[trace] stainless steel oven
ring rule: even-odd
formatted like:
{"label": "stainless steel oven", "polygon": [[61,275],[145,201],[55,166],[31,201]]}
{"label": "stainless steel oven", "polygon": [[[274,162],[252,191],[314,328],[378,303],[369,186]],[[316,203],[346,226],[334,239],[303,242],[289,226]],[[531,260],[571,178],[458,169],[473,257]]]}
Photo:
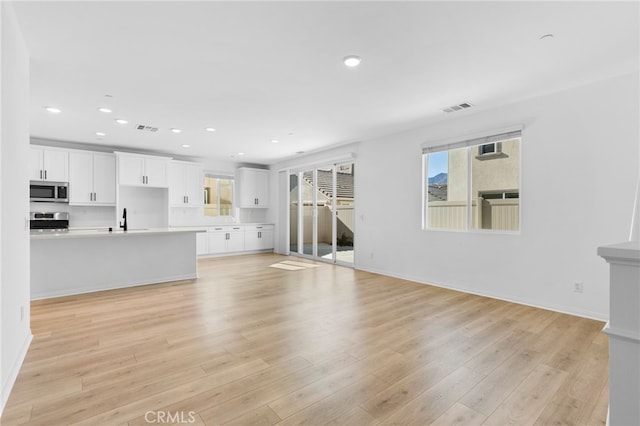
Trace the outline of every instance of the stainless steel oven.
{"label": "stainless steel oven", "polygon": [[30,228],[32,232],[64,232],[68,231],[69,225],[69,212],[30,212]]}
{"label": "stainless steel oven", "polygon": [[30,202],[55,202],[68,203],[68,183],[64,182],[30,181]]}

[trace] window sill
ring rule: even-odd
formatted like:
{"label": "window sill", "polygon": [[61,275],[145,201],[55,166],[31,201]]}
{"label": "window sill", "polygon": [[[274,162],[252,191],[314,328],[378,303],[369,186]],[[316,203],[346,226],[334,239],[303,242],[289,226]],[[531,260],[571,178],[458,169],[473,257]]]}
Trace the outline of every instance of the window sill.
{"label": "window sill", "polygon": [[481,160],[486,160],[498,158],[504,158],[508,157],[507,155],[502,152],[497,152],[492,153],[488,153],[474,156],[476,159]]}

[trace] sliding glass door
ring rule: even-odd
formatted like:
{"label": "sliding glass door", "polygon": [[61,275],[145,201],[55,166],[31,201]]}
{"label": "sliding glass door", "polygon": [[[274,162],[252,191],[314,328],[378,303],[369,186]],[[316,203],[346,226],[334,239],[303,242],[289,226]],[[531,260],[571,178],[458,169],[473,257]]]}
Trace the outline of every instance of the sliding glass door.
{"label": "sliding glass door", "polygon": [[354,263],[354,209],[355,205],[354,188],[354,163],[346,163],[332,164],[299,171],[290,174],[289,180],[290,200],[290,252],[326,261],[350,265]]}

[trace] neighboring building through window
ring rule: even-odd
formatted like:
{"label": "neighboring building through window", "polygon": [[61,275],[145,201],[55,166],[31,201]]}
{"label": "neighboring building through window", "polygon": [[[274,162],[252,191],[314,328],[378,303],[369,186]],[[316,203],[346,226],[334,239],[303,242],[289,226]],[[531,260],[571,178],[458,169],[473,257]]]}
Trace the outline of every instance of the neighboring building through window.
{"label": "neighboring building through window", "polygon": [[204,210],[205,216],[215,217],[220,216],[232,216],[233,186],[234,181],[232,177],[205,174],[204,183],[204,201],[205,205]]}
{"label": "neighboring building through window", "polygon": [[424,222],[423,228],[430,229],[469,230],[476,229],[510,231],[518,231],[520,227],[520,154],[521,132],[517,130],[480,138],[476,138],[442,146],[423,148],[423,156],[425,172]]}

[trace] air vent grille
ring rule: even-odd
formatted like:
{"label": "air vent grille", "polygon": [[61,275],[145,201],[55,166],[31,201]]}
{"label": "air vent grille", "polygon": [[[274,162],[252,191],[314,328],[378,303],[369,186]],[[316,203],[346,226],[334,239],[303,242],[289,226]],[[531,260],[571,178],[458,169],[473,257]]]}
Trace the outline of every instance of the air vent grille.
{"label": "air vent grille", "polygon": [[158,129],[159,128],[150,126],[139,124],[137,125],[136,126],[137,131],[138,130],[154,132],[158,131]]}
{"label": "air vent grille", "polygon": [[465,102],[460,104],[451,106],[443,109],[441,110],[445,112],[449,113],[460,110],[469,108],[473,106],[470,102]]}

